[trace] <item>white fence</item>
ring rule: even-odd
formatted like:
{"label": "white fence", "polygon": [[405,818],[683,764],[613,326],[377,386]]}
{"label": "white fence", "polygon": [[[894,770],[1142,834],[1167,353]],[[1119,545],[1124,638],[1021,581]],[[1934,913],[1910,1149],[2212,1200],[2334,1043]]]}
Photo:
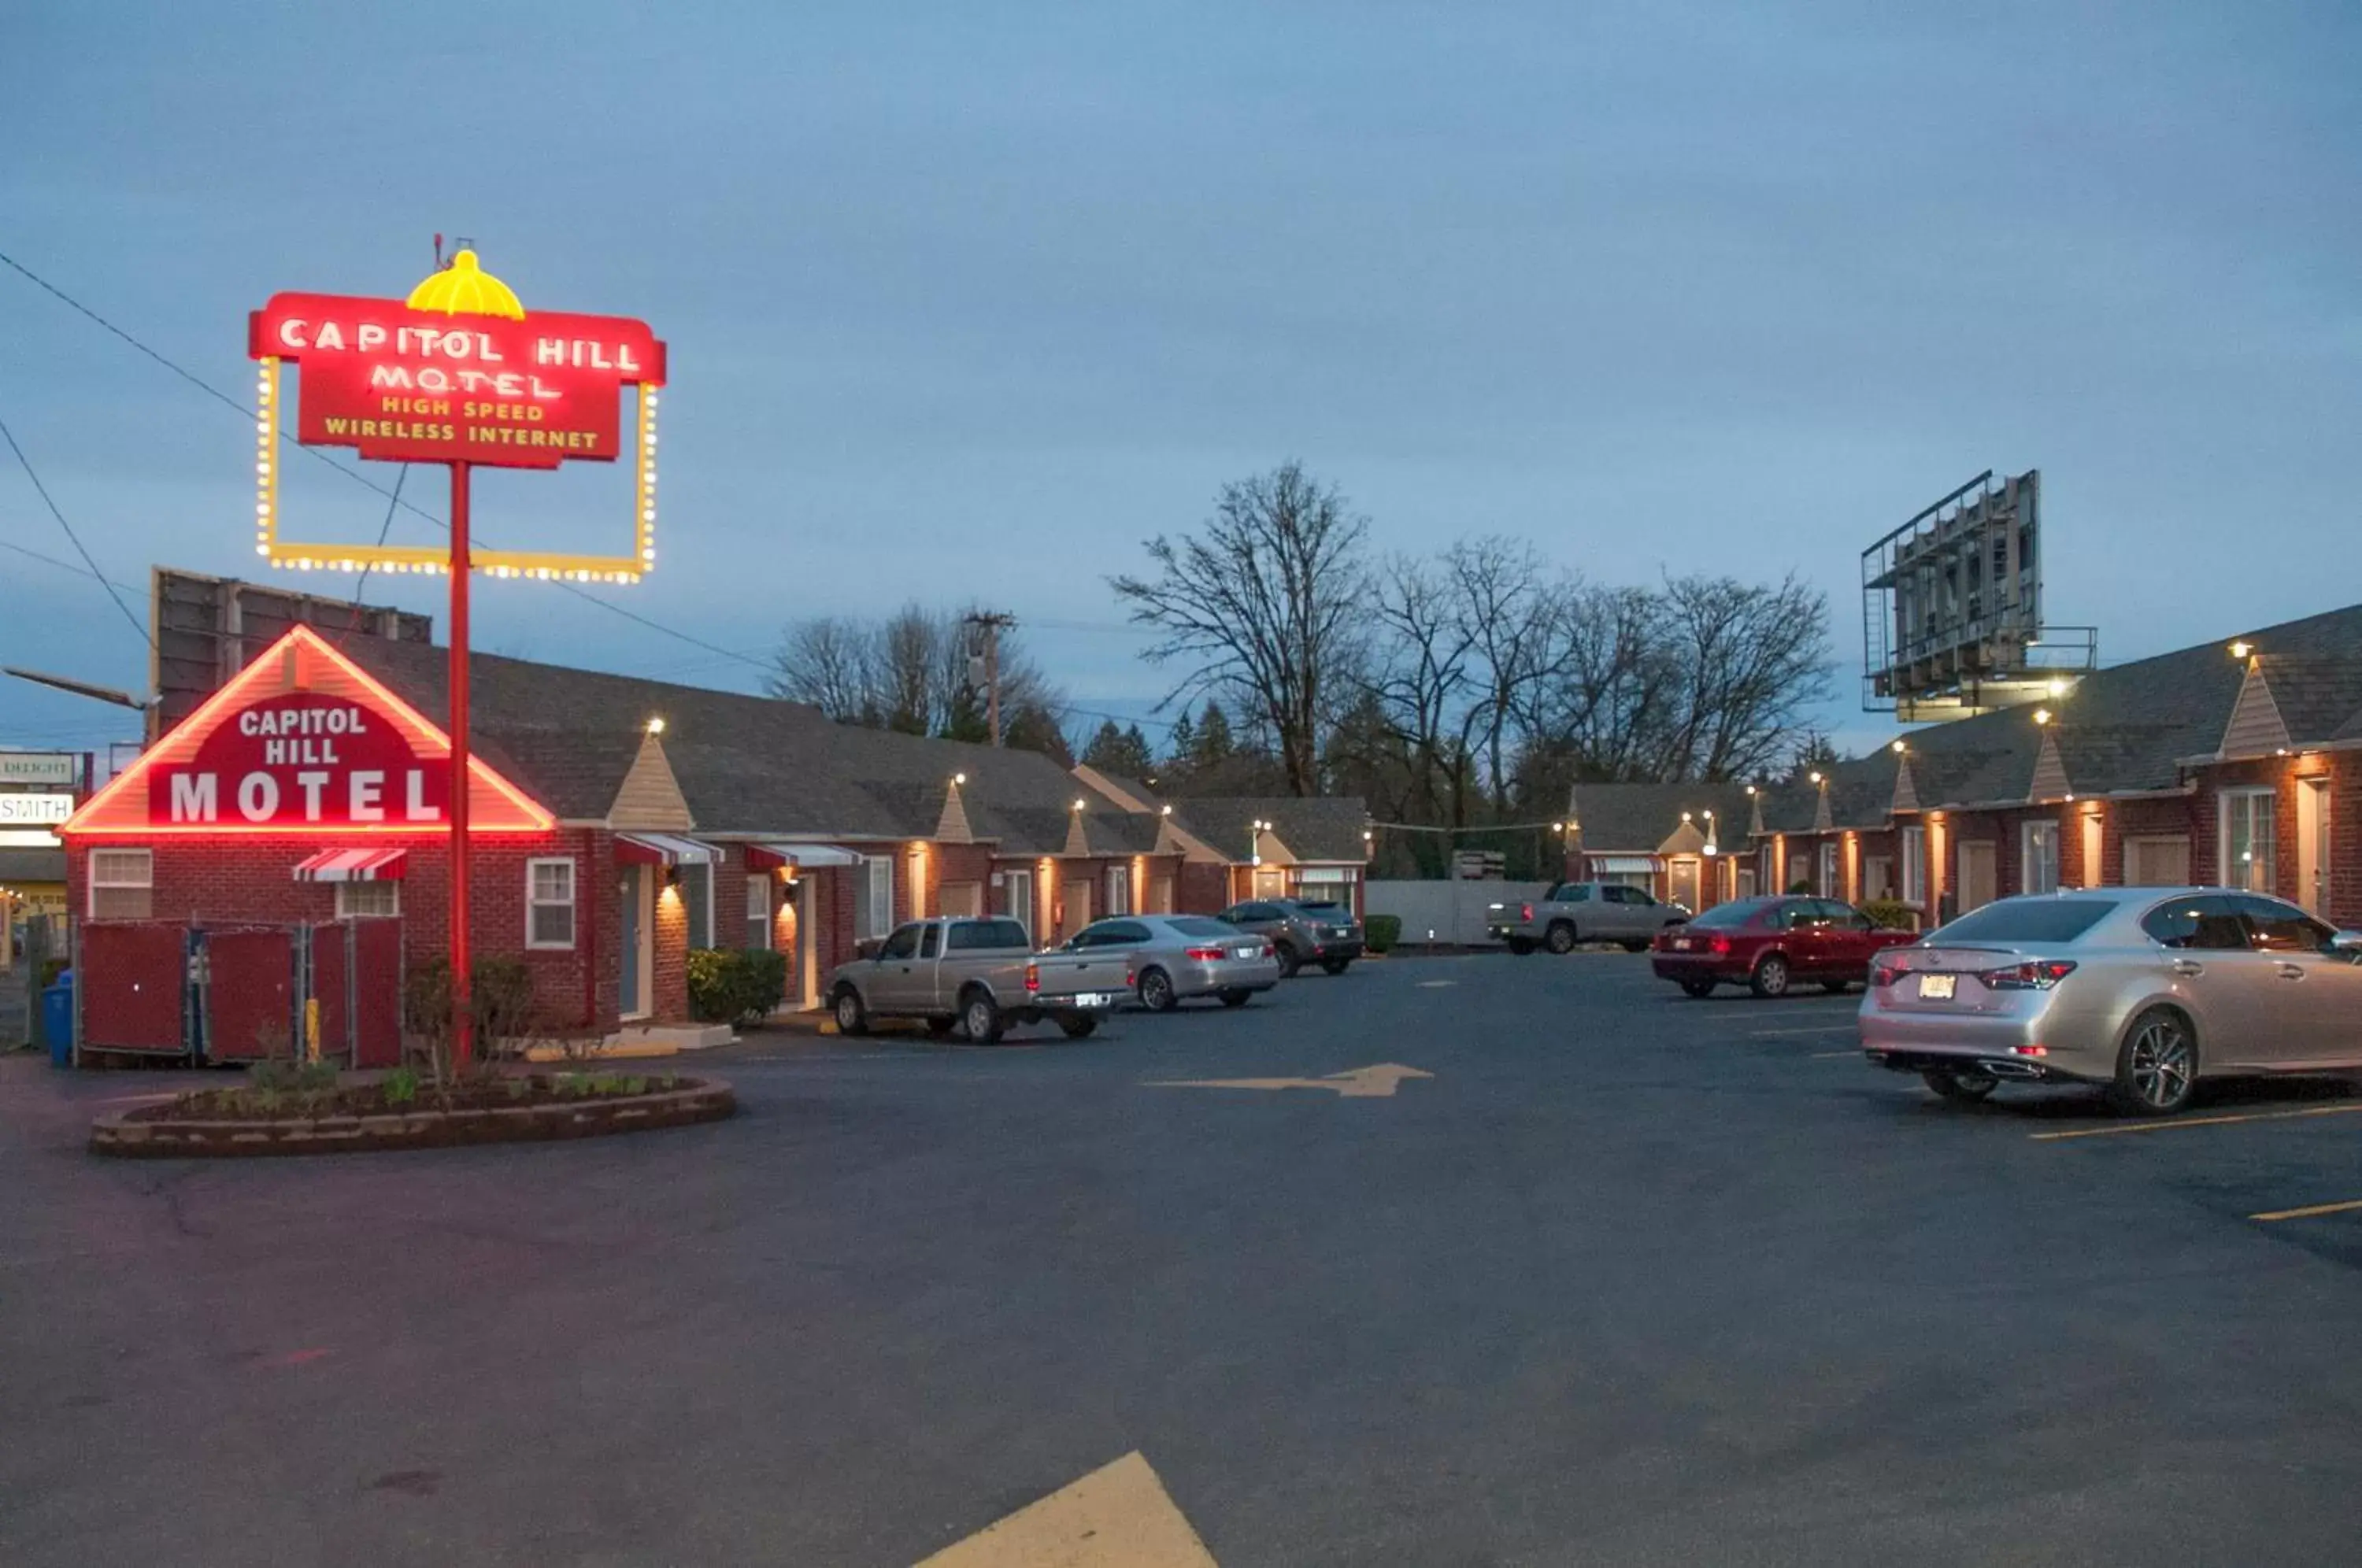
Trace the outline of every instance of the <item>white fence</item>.
{"label": "white fence", "polygon": [[1434,942],[1473,945],[1487,943],[1485,925],[1488,905],[1539,898],[1553,885],[1546,882],[1516,882],[1498,880],[1371,880],[1364,887],[1365,914],[1391,914],[1402,920],[1400,941],[1408,944]]}

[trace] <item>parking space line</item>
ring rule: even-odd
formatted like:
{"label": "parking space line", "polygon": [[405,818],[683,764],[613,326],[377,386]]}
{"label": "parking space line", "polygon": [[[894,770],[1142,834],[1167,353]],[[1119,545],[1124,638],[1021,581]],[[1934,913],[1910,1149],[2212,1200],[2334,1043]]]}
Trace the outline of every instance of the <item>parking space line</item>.
{"label": "parking space line", "polygon": [[2362,1103],[2276,1111],[2180,1119],[2028,1134],[2032,1141],[2054,1141],[2248,1122],[2362,1113]]}
{"label": "parking space line", "polygon": [[1859,1058],[1863,1055],[1860,1049],[1844,1051],[1815,1053],[1810,1055],[1809,1060],[1827,1060]]}
{"label": "parking space line", "polygon": [[1818,1027],[1750,1031],[1748,1038],[1768,1038],[1809,1035],[1823,1035],[1842,1031],[1848,1026],[1842,1023],[1834,1023],[1829,1025]]}
{"label": "parking space line", "polygon": [[2356,1199],[2308,1206],[2281,1210],[2257,1213],[2248,1216],[2253,1221],[2270,1222],[2362,1210],[2362,1199]]}

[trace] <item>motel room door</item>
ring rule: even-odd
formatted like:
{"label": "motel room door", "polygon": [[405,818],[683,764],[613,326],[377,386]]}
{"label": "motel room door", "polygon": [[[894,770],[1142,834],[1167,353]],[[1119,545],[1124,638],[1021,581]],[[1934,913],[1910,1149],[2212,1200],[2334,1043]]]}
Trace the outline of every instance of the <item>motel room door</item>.
{"label": "motel room door", "polygon": [[2298,900],[2314,916],[2334,925],[2329,911],[2329,867],[2332,863],[2328,778],[2304,778],[2298,781],[2297,797]]}
{"label": "motel room door", "polygon": [[653,892],[656,878],[653,867],[629,864],[621,868],[618,897],[619,1015],[625,1020],[645,1018],[653,1011]]}
{"label": "motel room door", "polygon": [[1997,892],[1996,844],[1991,840],[1964,840],[1959,844],[1959,913],[1965,913],[1993,900]]}
{"label": "motel room door", "polygon": [[1702,908],[1700,900],[1700,860],[1688,856],[1676,856],[1670,863],[1670,891],[1672,900],[1694,912]]}

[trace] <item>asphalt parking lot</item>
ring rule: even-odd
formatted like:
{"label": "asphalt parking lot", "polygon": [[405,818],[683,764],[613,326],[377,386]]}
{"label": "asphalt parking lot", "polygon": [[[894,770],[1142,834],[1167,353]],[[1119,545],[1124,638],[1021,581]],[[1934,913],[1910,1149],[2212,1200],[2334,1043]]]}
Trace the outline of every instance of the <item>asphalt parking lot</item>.
{"label": "asphalt parking lot", "polygon": [[2218,1089],[2170,1126],[2128,1122],[2086,1094],[2005,1089],[1986,1106],[1952,1107],[1850,1050],[1851,998],[1686,999],[1625,955],[1396,959],[1297,981],[1249,1009],[1126,1017],[1084,1043],[1030,1031],[998,1048],[765,1033],[712,1056],[745,1107],[731,1123],[578,1145],[245,1164],[105,1165],[80,1154],[79,1132],[97,1105],[171,1083],[153,1075],[61,1076],[24,1057],[0,1066],[0,1562],[912,1563],[1127,1455],[1121,1484],[1183,1520],[1222,1564],[2352,1562],[2362,1529],[2362,1209],[2290,1214],[2362,1199],[2362,1100],[2341,1083]]}

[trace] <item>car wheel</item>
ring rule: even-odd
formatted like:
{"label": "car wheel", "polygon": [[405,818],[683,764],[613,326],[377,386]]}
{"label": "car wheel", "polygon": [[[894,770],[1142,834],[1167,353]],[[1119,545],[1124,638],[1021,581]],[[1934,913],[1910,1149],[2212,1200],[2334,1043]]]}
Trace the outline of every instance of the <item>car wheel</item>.
{"label": "car wheel", "polygon": [[1551,923],[1545,934],[1544,943],[1551,953],[1562,955],[1571,952],[1577,944],[1577,933],[1571,922],[1562,921]]}
{"label": "car wheel", "polygon": [[1791,972],[1788,961],[1781,955],[1775,953],[1764,955],[1755,966],[1750,978],[1750,988],[1758,997],[1775,998],[1785,995],[1790,987]]}
{"label": "car wheel", "polygon": [[978,1044],[997,1043],[1005,1029],[998,1007],[990,996],[979,991],[971,994],[963,1005],[961,1018],[969,1040]]}
{"label": "car wheel", "polygon": [[1683,990],[1694,998],[1704,999],[1711,996],[1716,988],[1716,982],[1709,979],[1687,979],[1680,982]]}
{"label": "car wheel", "polygon": [[1253,992],[1244,988],[1227,988],[1219,993],[1220,1002],[1227,1008],[1237,1008],[1247,1004],[1253,998]]}
{"label": "car wheel", "polygon": [[2121,1108],[2139,1115],[2170,1115],[2185,1108],[2194,1089],[2199,1059],[2197,1043],[2190,1025],[2178,1012],[2159,1007],[2142,1013],[2133,1022],[2120,1049],[2112,1097]]}
{"label": "car wheel", "polygon": [[1349,967],[1350,960],[1331,959],[1322,961],[1321,966],[1326,973],[1333,977],[1344,975]]}
{"label": "car wheel", "polygon": [[837,991],[833,1003],[833,1015],[838,1032],[843,1035],[855,1036],[867,1033],[868,1024],[865,1008],[857,992],[848,986]]}
{"label": "car wheel", "polygon": [[1512,937],[1507,940],[1507,950],[1514,955],[1523,956],[1531,955],[1535,950],[1536,944],[1531,939]]}
{"label": "car wheel", "polygon": [[1059,1020],[1059,1026],[1065,1036],[1071,1039],[1079,1039],[1090,1036],[1098,1026],[1098,1020],[1092,1015],[1065,1016]]}
{"label": "car wheel", "polygon": [[1281,979],[1294,978],[1301,966],[1301,960],[1294,947],[1286,942],[1275,944],[1275,954]]}
{"label": "car wheel", "polygon": [[1154,1012],[1169,1011],[1175,1008],[1177,1000],[1173,984],[1168,975],[1162,968],[1151,967],[1142,973],[1137,983],[1137,996],[1144,1008]]}
{"label": "car wheel", "polygon": [[956,1026],[959,1020],[950,1015],[931,1015],[925,1021],[929,1034],[938,1037],[949,1036]]}
{"label": "car wheel", "polygon": [[1982,1100],[1995,1089],[1998,1080],[1990,1074],[1976,1068],[1935,1067],[1923,1070],[1922,1077],[1926,1086],[1940,1098],[1962,1103],[1971,1103]]}

